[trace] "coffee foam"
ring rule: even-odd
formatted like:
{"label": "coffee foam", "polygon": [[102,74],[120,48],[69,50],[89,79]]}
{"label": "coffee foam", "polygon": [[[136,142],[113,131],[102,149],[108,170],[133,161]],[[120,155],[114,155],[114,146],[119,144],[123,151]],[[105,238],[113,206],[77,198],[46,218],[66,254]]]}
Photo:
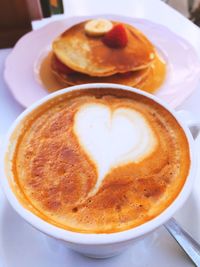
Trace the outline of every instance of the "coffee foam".
{"label": "coffee foam", "polygon": [[136,163],[148,156],[153,152],[157,144],[157,139],[150,125],[141,113],[133,109],[124,107],[122,108],[113,109],[107,105],[95,103],[89,103],[80,107],[75,116],[74,125],[74,131],[83,149],[94,163],[95,162],[98,172],[98,177],[95,185],[93,189],[90,193],[90,195],[94,195],[98,191],[101,186],[102,181],[111,169],[134,162]]}
{"label": "coffee foam", "polygon": [[[170,113],[161,106],[148,98],[128,91],[103,88],[98,89],[69,92],[46,103],[35,110],[23,121],[13,135],[11,143],[17,145],[8,153],[14,154],[11,169],[13,174],[12,181],[12,188],[22,205],[47,222],[71,231],[89,233],[108,233],[126,230],[142,224],[155,217],[168,207],[180,192],[188,173],[190,162],[188,142],[182,129]],[[94,142],[95,149],[101,149],[104,140],[103,151],[100,158],[103,166],[100,172],[97,160],[88,147],[86,149],[77,129],[84,133],[86,139],[90,143]],[[111,156],[115,153],[119,154],[112,160]],[[87,130],[90,125],[94,125],[92,129]],[[91,120],[86,125],[86,118]],[[92,130],[95,133],[92,141]]]}

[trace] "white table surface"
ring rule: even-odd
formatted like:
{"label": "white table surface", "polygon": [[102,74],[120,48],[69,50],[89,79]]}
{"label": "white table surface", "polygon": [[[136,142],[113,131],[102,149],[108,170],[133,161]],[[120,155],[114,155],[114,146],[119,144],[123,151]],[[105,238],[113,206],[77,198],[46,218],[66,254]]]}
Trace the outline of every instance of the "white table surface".
{"label": "white table surface", "polygon": [[[126,15],[134,17],[145,18],[164,25],[168,27],[177,34],[183,37],[194,46],[200,58],[200,29],[197,27],[187,19],[177,12],[159,0],[125,0],[121,1],[111,0],[68,0],[64,5],[66,14],[60,17],[67,16],[79,15],[100,14],[106,13],[109,14],[117,14]],[[10,92],[3,79],[4,62],[11,49],[1,49],[0,52],[0,142],[1,142],[10,125],[14,120],[24,109],[15,101]],[[190,97],[176,109],[184,109],[192,112],[195,117],[200,119],[200,82],[198,87]],[[33,22],[33,28],[36,29],[52,20],[58,19],[60,18],[56,16],[50,19],[44,19],[41,21],[37,21]],[[28,90],[28,88],[24,88],[24,90]]]}

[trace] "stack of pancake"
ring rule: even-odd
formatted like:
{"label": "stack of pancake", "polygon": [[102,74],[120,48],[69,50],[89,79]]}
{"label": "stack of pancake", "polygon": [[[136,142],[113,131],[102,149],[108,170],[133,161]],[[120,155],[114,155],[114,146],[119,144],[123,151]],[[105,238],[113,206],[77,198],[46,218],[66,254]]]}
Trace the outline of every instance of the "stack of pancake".
{"label": "stack of pancake", "polygon": [[[110,47],[103,42],[104,36],[86,34],[86,27],[87,21],[75,25],[64,32],[53,42],[52,47],[51,70],[56,77],[65,87],[68,86],[89,83],[116,83],[136,87],[141,89],[145,88],[145,84],[149,84],[149,79],[151,79],[155,72],[156,61],[158,61],[158,56],[153,45],[140,31],[129,25],[123,24],[125,28],[127,36],[127,43],[124,47],[118,48],[114,47]],[[119,24],[119,22],[112,22],[113,27]],[[155,88],[150,86],[148,91],[154,91]]]}

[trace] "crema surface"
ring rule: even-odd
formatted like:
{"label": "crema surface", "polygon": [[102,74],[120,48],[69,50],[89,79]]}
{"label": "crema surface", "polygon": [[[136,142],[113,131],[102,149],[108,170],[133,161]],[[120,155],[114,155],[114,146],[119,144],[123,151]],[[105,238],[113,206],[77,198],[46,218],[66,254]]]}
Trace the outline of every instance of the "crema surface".
{"label": "crema surface", "polygon": [[77,232],[98,233],[108,233],[126,230],[145,223],[159,214],[170,205],[180,192],[185,182],[190,166],[190,159],[188,143],[185,134],[174,117],[166,110],[158,104],[147,98],[131,92],[121,90],[101,88],[76,91],[59,96],[39,107],[23,120],[12,136],[11,146],[8,152],[11,156],[10,171],[12,187],[20,202],[28,209],[44,220],[59,227]]}

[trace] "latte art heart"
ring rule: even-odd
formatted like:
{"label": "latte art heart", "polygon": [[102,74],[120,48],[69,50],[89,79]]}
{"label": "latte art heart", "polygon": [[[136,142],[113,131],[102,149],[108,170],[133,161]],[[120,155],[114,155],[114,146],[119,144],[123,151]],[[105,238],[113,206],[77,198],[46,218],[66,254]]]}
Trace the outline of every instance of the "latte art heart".
{"label": "latte art heart", "polygon": [[115,168],[126,164],[135,162],[136,163],[148,156],[153,152],[157,144],[157,140],[155,135],[148,122],[140,112],[130,108],[118,108],[113,111],[110,107],[103,104],[92,103],[83,105],[78,111],[75,116],[74,125],[74,130],[79,142],[86,153],[96,165],[98,172],[98,177],[96,184],[91,193],[91,194],[95,194],[101,186],[102,181],[112,168]]}

